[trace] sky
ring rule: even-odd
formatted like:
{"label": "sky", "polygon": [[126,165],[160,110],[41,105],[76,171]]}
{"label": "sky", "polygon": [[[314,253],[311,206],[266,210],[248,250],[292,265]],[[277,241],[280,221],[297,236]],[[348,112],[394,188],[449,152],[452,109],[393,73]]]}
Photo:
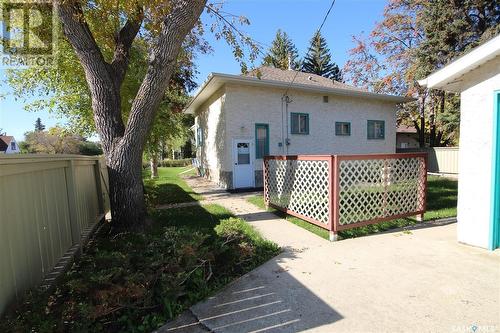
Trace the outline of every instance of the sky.
{"label": "sky", "polygon": [[[278,28],[287,32],[297,47],[302,58],[305,54],[311,37],[318,28],[331,3],[331,0],[225,0],[224,11],[232,14],[246,16],[250,21],[250,26],[242,26],[241,30],[257,41],[265,45],[270,45]],[[369,34],[375,23],[381,20],[386,0],[336,0],[328,19],[322,29],[322,33],[326,39],[334,60],[342,69],[349,56],[349,49],[353,48],[352,36],[364,32]],[[40,117],[47,128],[51,127],[57,124],[64,124],[65,120],[45,111],[33,113],[24,110],[25,99],[15,99],[12,95],[10,88],[5,82],[5,73],[0,67],[0,129],[15,137],[18,141],[22,140],[26,131],[33,130],[36,119]],[[199,55],[195,62],[199,73],[196,79],[197,84],[201,84],[211,72],[219,72],[233,74],[240,74],[240,65],[234,58],[230,49],[223,40],[216,40],[209,30],[213,19],[203,13],[202,20],[206,28],[206,39],[213,48],[213,53],[205,55]],[[260,63],[259,59],[256,64]]]}

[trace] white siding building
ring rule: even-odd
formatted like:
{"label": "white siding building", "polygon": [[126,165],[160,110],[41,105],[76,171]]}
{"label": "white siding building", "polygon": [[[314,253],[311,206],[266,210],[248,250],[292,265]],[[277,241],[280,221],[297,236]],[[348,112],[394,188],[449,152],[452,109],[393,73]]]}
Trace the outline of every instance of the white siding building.
{"label": "white siding building", "polygon": [[[188,105],[184,112],[195,114],[195,123],[197,150],[197,157],[206,176],[223,187],[229,189],[263,186],[262,173],[263,155],[328,154],[351,154],[394,153],[396,146],[396,105],[404,101],[402,97],[372,93],[312,74],[266,67],[262,67],[245,76],[212,73]],[[294,83],[290,84],[294,77]]]}
{"label": "white siding building", "polygon": [[434,88],[461,93],[461,113],[459,163],[458,213],[458,241],[472,245],[491,249],[498,248],[500,243],[500,103],[500,35],[463,56],[418,83],[429,88]]}
{"label": "white siding building", "polygon": [[10,136],[0,135],[0,153],[9,154],[16,154],[20,153],[20,149],[14,137]]}

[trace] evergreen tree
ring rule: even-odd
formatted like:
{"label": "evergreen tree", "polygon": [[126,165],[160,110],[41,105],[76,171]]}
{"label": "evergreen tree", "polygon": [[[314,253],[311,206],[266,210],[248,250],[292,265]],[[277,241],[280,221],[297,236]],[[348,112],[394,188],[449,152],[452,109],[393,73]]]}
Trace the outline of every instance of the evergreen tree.
{"label": "evergreen tree", "polygon": [[36,122],[35,123],[35,131],[40,132],[45,130],[45,124],[44,126],[40,118],[37,118]]}
{"label": "evergreen tree", "polygon": [[326,40],[318,30],[311,39],[309,48],[302,67],[302,72],[312,73],[338,81],[342,81],[342,77],[341,72],[337,64],[332,61],[330,51],[327,46]]}
{"label": "evergreen tree", "polygon": [[291,62],[292,69],[298,69],[299,65],[297,60],[298,56],[298,52],[296,47],[286,32],[282,31],[279,28],[268,52],[263,61],[263,65],[271,66],[285,70],[288,69],[289,57]]}

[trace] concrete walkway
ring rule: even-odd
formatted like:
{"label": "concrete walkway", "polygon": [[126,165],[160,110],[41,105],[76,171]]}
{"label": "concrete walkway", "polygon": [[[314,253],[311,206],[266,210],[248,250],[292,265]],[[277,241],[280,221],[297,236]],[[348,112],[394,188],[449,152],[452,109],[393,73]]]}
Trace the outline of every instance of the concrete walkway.
{"label": "concrete walkway", "polygon": [[500,332],[500,251],[491,252],[456,243],[456,224],[430,225],[405,231],[391,232],[331,243],[270,213],[263,211],[245,201],[249,194],[230,194],[215,189],[211,184],[199,179],[191,179],[187,182],[209,202],[221,204],[252,225],[265,237],[280,245],[284,252],[231,284],[213,297],[195,305],[177,319],[163,327],[160,332],[370,332]]}

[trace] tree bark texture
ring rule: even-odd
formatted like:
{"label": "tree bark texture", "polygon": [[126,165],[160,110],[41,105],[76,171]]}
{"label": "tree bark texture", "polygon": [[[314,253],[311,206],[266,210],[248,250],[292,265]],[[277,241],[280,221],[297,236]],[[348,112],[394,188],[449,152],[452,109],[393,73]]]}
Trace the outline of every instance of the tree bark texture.
{"label": "tree bark texture", "polygon": [[150,160],[150,164],[151,178],[157,178],[158,176],[158,160],[157,156],[153,156]]}
{"label": "tree bark texture", "polygon": [[419,144],[420,148],[424,148],[425,146],[425,105],[426,97],[424,93],[420,93],[419,96],[418,100],[419,114],[419,132],[418,130],[419,138]]}
{"label": "tree bark texture", "polygon": [[435,105],[434,101],[436,97],[435,95],[430,95],[431,104],[430,107],[431,113],[430,111],[429,118],[429,145],[430,147],[434,147],[436,143],[435,141],[436,137],[436,114]]}
{"label": "tree bark texture", "polygon": [[143,18],[142,9],[138,8],[137,13],[131,14],[128,20],[116,35],[114,55],[111,63],[106,62],[86,22],[80,2],[73,0],[58,0],[55,4],[58,15],[62,22],[64,34],[71,44],[83,68],[91,94],[95,125],[101,139],[109,174],[111,211],[113,225],[118,229],[134,229],[141,228],[146,215],[142,177],[142,154],[147,136],[160,103],[176,65],[176,60],[184,39],[194,26],[202,13],[207,0],[184,0],[170,1],[170,10],[162,20],[160,33],[155,38],[150,48],[147,72],[132,104],[127,124],[123,123],[121,106],[120,89],[127,72],[130,48],[141,27]]}

